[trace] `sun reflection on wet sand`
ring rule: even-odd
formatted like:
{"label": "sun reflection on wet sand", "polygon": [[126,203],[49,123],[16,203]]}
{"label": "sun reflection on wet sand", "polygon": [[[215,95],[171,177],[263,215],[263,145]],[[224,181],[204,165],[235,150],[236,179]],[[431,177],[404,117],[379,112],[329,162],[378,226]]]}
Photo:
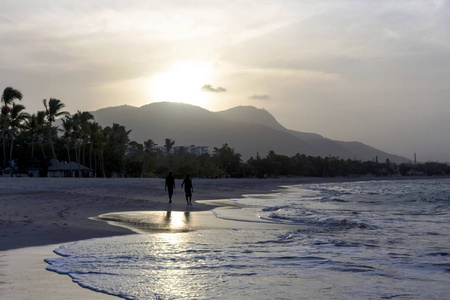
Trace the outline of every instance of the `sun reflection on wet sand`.
{"label": "sun reflection on wet sand", "polygon": [[190,212],[167,211],[165,214],[163,222],[168,229],[177,230],[185,228],[187,228],[189,224],[190,216]]}
{"label": "sun reflection on wet sand", "polygon": [[[201,259],[196,258],[195,249],[191,248],[195,245],[195,241],[190,240],[192,236],[184,233],[160,233],[155,236],[149,237],[149,241],[152,246],[151,253],[159,263],[158,268],[152,272],[151,276],[153,277],[152,284],[144,287],[156,295],[170,295],[170,299],[187,298],[194,299],[203,296],[203,292],[207,289],[209,284],[205,282],[199,286],[198,279],[196,284],[193,284],[192,279],[198,276],[198,265],[201,264]],[[185,222],[189,220],[189,212],[185,213],[181,212],[167,212],[165,217],[167,222],[176,229],[179,226],[184,226]]]}
{"label": "sun reflection on wet sand", "polygon": [[[92,256],[73,256],[78,269],[70,275],[75,279],[90,275],[93,288],[100,290],[124,291],[128,295],[133,295],[134,299],[212,299],[211,295],[217,295],[216,299],[221,299],[223,295],[228,295],[228,286],[245,279],[248,285],[254,285],[253,277],[247,277],[246,274],[257,274],[253,271],[249,271],[245,268],[241,270],[241,263],[234,265],[234,259],[244,254],[244,260],[257,258],[253,250],[248,252],[241,248],[248,247],[247,239],[260,241],[268,239],[274,229],[292,229],[292,225],[282,225],[266,222],[251,222],[233,221],[216,217],[216,213],[224,216],[224,209],[231,217],[237,213],[233,208],[224,208],[220,211],[142,211],[109,213],[101,215],[98,219],[142,233],[105,239],[96,239],[85,241],[72,247],[81,247],[80,253],[94,253],[97,257],[93,266],[94,271],[85,272],[92,263]],[[265,246],[257,245],[257,253],[265,253]],[[262,237],[255,237],[256,233],[262,234]],[[259,247],[263,247],[264,251],[258,251]],[[100,273],[92,277],[91,273]],[[264,227],[271,231],[263,231]],[[257,218],[256,212],[253,218]],[[111,265],[111,261],[117,262]]]}
{"label": "sun reflection on wet sand", "polygon": [[[199,216],[202,214],[213,214],[210,212],[198,212],[192,213],[188,211],[139,211],[137,212],[130,212],[110,213],[101,215],[95,219],[106,221],[114,225],[128,228],[139,233],[158,232],[183,232],[193,230],[196,225],[199,224],[199,220],[195,219],[202,219],[206,216]],[[193,218],[194,214],[198,218]]]}
{"label": "sun reflection on wet sand", "polygon": [[255,220],[251,222],[233,221],[226,216],[233,216],[234,209],[225,207],[216,213],[225,215],[225,218],[217,218],[212,211],[147,211],[119,212],[103,214],[93,219],[106,221],[112,225],[124,227],[132,230],[138,233],[179,232],[185,232],[193,230],[233,228],[268,228],[281,227],[285,228],[293,226],[290,225],[277,224],[260,219],[256,213],[252,211],[248,211],[241,210],[241,216],[243,211],[248,220]]}

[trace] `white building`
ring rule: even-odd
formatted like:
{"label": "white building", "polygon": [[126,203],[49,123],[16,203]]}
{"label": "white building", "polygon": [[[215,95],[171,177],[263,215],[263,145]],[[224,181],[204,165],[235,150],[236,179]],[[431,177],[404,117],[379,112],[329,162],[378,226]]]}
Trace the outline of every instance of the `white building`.
{"label": "white building", "polygon": [[[209,147],[207,146],[198,146],[192,145],[190,146],[173,146],[170,150],[171,155],[179,150],[182,149],[188,153],[194,154],[198,156],[209,153]],[[168,154],[167,148],[164,146],[160,146],[162,147],[157,147],[154,149],[160,150],[164,155]]]}

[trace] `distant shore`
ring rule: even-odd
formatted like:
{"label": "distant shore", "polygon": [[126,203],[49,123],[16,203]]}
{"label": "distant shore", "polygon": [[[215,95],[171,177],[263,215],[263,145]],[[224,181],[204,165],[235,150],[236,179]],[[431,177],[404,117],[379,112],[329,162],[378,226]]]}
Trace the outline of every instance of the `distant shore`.
{"label": "distant shore", "polygon": [[[10,299],[116,299],[118,298],[82,289],[72,283],[68,277],[45,271],[46,264],[42,260],[55,255],[51,252],[61,244],[84,239],[132,234],[133,231],[121,226],[112,226],[106,222],[91,219],[105,213],[139,211],[183,211],[195,212],[211,210],[216,205],[222,205],[217,201],[210,201],[211,205],[194,201],[201,200],[213,200],[239,198],[246,194],[265,194],[273,192],[283,186],[314,183],[401,179],[425,179],[417,177],[357,177],[355,178],[289,178],[267,179],[194,179],[193,206],[186,206],[184,194],[180,187],[182,180],[177,180],[173,203],[169,205],[163,179],[98,179],[76,178],[0,178],[0,230],[0,293]],[[204,222],[215,222],[210,217]]]}

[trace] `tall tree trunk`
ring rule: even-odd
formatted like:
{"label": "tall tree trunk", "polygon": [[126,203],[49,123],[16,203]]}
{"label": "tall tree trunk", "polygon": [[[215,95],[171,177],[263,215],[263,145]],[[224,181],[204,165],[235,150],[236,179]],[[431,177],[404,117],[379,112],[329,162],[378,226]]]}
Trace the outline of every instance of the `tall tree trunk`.
{"label": "tall tree trunk", "polygon": [[101,154],[100,161],[102,174],[103,178],[106,178],[105,166],[104,165],[103,151],[102,149]]}
{"label": "tall tree trunk", "polygon": [[10,152],[9,159],[10,163],[12,160],[13,154],[14,140],[15,132],[13,128],[10,132],[11,138]]}
{"label": "tall tree trunk", "polygon": [[80,159],[81,151],[81,146],[79,142],[77,140],[76,145],[76,157],[78,172],[78,177],[82,177],[81,172],[80,166],[80,162],[81,158]]}
{"label": "tall tree trunk", "polygon": [[[68,142],[66,142],[66,146],[68,157],[68,161],[70,165],[71,163],[71,159],[70,150],[70,146]],[[70,173],[71,171],[70,177],[73,177],[73,172],[70,168]]]}
{"label": "tall tree trunk", "polygon": [[68,160],[69,164],[71,162],[70,147],[69,143],[67,142],[66,143],[66,147],[68,156]]}
{"label": "tall tree trunk", "polygon": [[32,138],[31,143],[31,154],[32,168],[34,173],[35,164],[34,161],[34,147],[35,141],[34,143],[34,138]]}
{"label": "tall tree trunk", "polygon": [[40,145],[43,156],[46,163],[47,163],[47,159],[44,148],[42,143],[41,141]]}
{"label": "tall tree trunk", "polygon": [[85,152],[86,146],[86,141],[87,140],[83,139],[82,148],[83,149],[82,154],[82,163],[85,167],[86,166],[85,159],[85,154],[86,150]]}
{"label": "tall tree trunk", "polygon": [[90,145],[89,154],[89,168],[92,169],[92,156],[93,144],[91,141]]}
{"label": "tall tree trunk", "polygon": [[78,164],[79,174],[79,178],[84,177],[83,171],[82,173],[80,166],[82,161],[83,167],[84,165],[84,139],[82,143],[80,146],[80,154],[79,152],[80,158],[80,163]]}
{"label": "tall tree trunk", "polygon": [[59,167],[59,162],[57,158],[53,143],[52,135],[51,130],[51,125],[50,123],[49,134],[49,139],[52,151],[53,157],[56,163],[57,169],[59,175],[58,176],[62,175],[61,174]]}
{"label": "tall tree trunk", "polygon": [[53,157],[57,162],[57,158],[53,143],[51,128],[51,127],[50,125],[49,134],[49,139],[52,151]]}
{"label": "tall tree trunk", "polygon": [[144,170],[145,170],[146,160],[145,156],[144,155],[143,166],[142,164],[141,178],[143,178]]}
{"label": "tall tree trunk", "polygon": [[94,165],[93,174],[94,178],[97,178],[97,155],[94,155]]}
{"label": "tall tree trunk", "polygon": [[3,124],[1,139],[2,137],[3,151],[3,168],[6,168],[6,145],[5,136],[6,124],[6,120],[5,116],[3,117],[5,118]]}

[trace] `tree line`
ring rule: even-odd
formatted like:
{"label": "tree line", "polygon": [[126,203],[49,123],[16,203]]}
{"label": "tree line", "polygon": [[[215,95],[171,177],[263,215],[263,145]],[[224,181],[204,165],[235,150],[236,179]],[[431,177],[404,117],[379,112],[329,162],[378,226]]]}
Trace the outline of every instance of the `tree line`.
{"label": "tree line", "polygon": [[[198,177],[250,177],[301,176],[324,177],[374,175],[450,175],[450,168],[447,164],[435,163],[414,164],[410,163],[397,164],[389,161],[379,162],[376,158],[372,161],[346,160],[335,157],[320,157],[308,156],[299,153],[291,157],[270,152],[263,158],[258,154],[244,162],[240,154],[226,143],[219,147],[214,147],[212,153],[199,155],[188,153],[182,146],[173,151],[175,143],[172,139],[166,138],[163,146],[167,151],[162,152],[156,148],[157,144],[151,138],[141,143],[129,140],[130,131],[125,126],[115,123],[110,126],[103,127],[98,124],[91,113],[78,111],[74,114],[64,111],[65,105],[60,99],[51,98],[42,100],[43,109],[32,114],[27,113],[24,106],[18,103],[22,98],[22,93],[12,87],[6,87],[3,92],[1,100],[2,104],[0,118],[2,151],[1,155],[2,169],[20,173],[29,173],[33,170],[39,170],[40,176],[46,176],[49,166],[55,161],[76,162],[78,166],[86,166],[92,171],[87,173],[80,170],[67,176],[120,177],[163,177],[171,170],[177,178],[188,174]],[[54,124],[59,117],[61,121],[61,126]]]}

